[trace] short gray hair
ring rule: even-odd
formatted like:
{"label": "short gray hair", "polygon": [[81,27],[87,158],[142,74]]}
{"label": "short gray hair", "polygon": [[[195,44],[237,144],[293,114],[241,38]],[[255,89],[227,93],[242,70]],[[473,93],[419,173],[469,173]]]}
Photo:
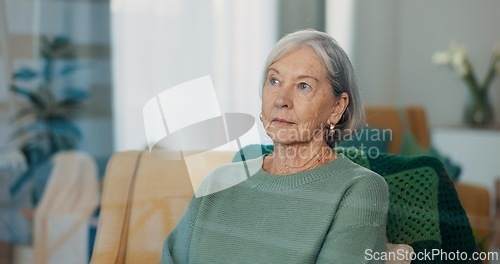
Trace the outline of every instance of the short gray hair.
{"label": "short gray hair", "polygon": [[340,120],[336,125],[335,131],[335,136],[332,142],[326,142],[331,146],[353,132],[365,125],[365,116],[359,93],[355,74],[351,63],[348,57],[344,51],[331,36],[323,32],[320,32],[313,29],[307,29],[294,32],[285,36],[277,42],[269,54],[265,63],[261,91],[265,85],[269,68],[272,64],[287,54],[301,47],[307,46],[312,48],[323,63],[327,76],[333,92],[336,97],[340,96],[344,92],[349,95],[349,104]]}

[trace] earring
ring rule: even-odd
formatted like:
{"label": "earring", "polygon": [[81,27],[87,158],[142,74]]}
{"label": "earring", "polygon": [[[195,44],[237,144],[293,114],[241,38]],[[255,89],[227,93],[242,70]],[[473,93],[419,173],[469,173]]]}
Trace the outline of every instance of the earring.
{"label": "earring", "polygon": [[333,141],[333,137],[335,133],[335,129],[334,131],[335,125],[333,124],[329,124],[328,130],[326,134],[326,141]]}
{"label": "earring", "polygon": [[329,132],[328,130],[329,136],[333,136],[335,133],[335,129],[334,131],[335,126],[334,124],[330,124],[329,127]]}

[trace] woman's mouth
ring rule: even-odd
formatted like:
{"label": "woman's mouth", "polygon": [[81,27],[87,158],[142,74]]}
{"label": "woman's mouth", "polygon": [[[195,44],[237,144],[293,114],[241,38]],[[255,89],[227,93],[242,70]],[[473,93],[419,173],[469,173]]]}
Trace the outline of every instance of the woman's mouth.
{"label": "woman's mouth", "polygon": [[278,118],[274,118],[272,121],[272,123],[274,123],[278,125],[285,126],[292,125],[296,123],[289,121],[285,119]]}

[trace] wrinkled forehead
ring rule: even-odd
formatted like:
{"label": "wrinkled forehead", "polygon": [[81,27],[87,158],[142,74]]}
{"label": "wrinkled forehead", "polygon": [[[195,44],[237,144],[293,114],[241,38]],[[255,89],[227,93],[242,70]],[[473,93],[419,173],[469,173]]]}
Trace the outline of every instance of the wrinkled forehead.
{"label": "wrinkled forehead", "polygon": [[321,70],[321,73],[326,73],[325,63],[324,62],[316,50],[312,47],[308,45],[302,45],[290,49],[284,50],[277,55],[269,65],[265,72],[269,73],[270,70],[276,70],[276,68],[284,65],[289,66],[289,64],[293,64],[299,66],[310,68],[315,71]]}
{"label": "wrinkled forehead", "polygon": [[302,46],[302,47],[292,50],[288,53],[284,53],[280,58],[272,63],[269,67],[267,73],[268,75],[274,72],[278,74],[292,74],[305,77],[309,76],[318,79],[325,77],[325,70],[324,65],[322,61],[319,57],[317,53],[310,47],[306,46]]}

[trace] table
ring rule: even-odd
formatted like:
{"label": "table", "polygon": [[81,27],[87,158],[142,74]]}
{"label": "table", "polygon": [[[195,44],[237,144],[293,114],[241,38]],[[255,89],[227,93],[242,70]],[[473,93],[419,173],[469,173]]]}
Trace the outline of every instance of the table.
{"label": "table", "polygon": [[496,124],[485,128],[478,128],[461,125],[449,126],[436,126],[432,128],[431,135],[432,144],[442,153],[449,156],[452,161],[460,165],[462,170],[459,181],[481,185],[487,187],[492,195],[494,192],[494,183],[497,178],[500,178],[500,124]]}

